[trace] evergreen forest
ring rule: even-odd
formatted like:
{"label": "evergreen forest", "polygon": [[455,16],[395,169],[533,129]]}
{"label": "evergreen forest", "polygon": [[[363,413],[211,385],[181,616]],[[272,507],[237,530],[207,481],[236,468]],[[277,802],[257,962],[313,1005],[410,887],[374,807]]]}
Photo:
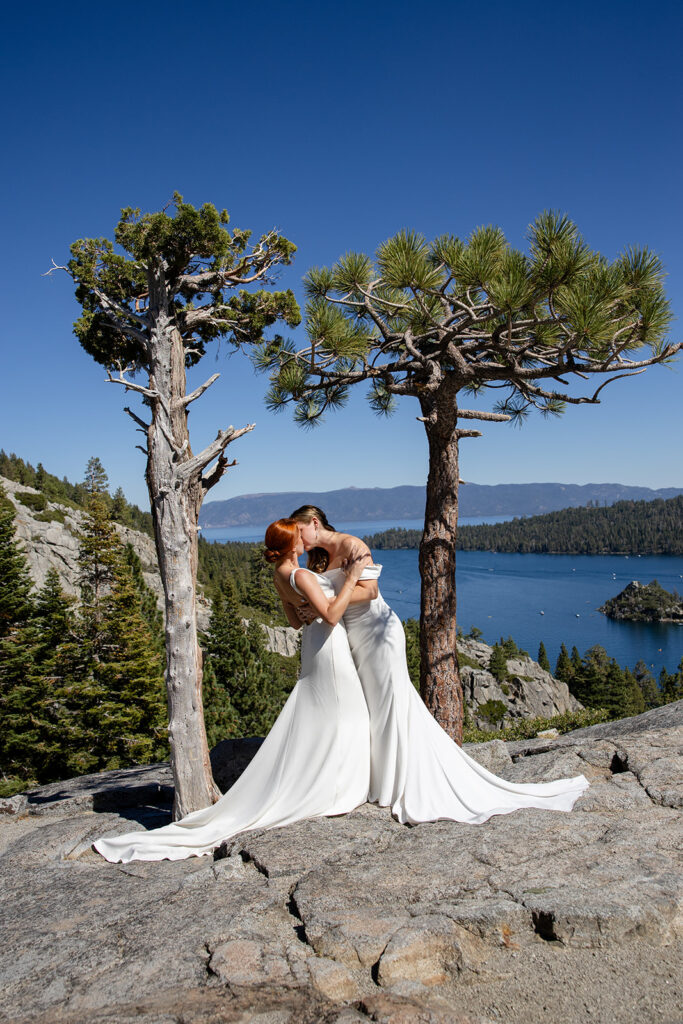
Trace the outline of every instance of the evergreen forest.
{"label": "evergreen forest", "polygon": [[[107,476],[98,458],[90,459],[83,483],[74,485],[34,469],[12,455],[3,464],[4,476],[30,486],[47,483],[40,495],[17,493],[18,500],[47,496],[44,507],[30,501],[32,515],[55,517],[46,500],[80,509],[85,515],[80,545],[78,602],[62,592],[57,572],[49,570],[43,588],[36,590],[29,576],[26,558],[14,536],[15,507],[0,488],[0,796],[67,777],[162,760],[168,757],[163,621],[154,596],[144,582],[141,566],[132,546],[123,544],[113,523],[134,525],[136,508],[109,495]],[[289,658],[266,650],[259,622],[276,622],[277,614],[269,569],[256,545],[212,545],[200,542],[200,577],[213,604],[208,632],[201,640],[204,651],[204,707],[209,746],[229,737],[266,735],[298,677],[298,657]]]}
{"label": "evergreen forest", "polygon": [[[90,459],[82,483],[72,484],[3,451],[0,455],[0,474],[37,489],[39,494],[17,493],[37,517],[59,518],[58,510],[48,508],[48,501],[77,508],[84,513],[79,562],[79,601],[63,593],[57,572],[50,570],[41,589],[33,587],[24,553],[14,537],[15,507],[0,487],[0,797],[66,777],[164,760],[168,755],[163,621],[153,593],[146,586],[137,554],[120,539],[114,523],[149,529],[149,516],[127,502],[119,490],[111,497],[106,473],[99,459]],[[259,545],[244,543],[212,543],[199,539],[199,579],[212,604],[209,628],[201,639],[204,652],[204,710],[209,746],[229,737],[266,735],[298,677],[299,660],[267,651],[260,624],[281,625],[285,620]],[[664,670],[656,680],[641,660],[633,669],[623,668],[597,645],[581,655],[563,644],[553,673],[586,707],[585,711],[549,720],[521,720],[503,729],[503,702],[490,702],[490,724],[502,738],[524,738],[551,724],[564,731],[601,720],[631,715],[683,697],[683,659],[673,675]],[[493,645],[489,669],[504,687],[510,658],[524,654],[510,637]],[[408,662],[413,683],[420,685],[419,623],[409,619],[405,624]],[[465,741],[475,742],[491,735],[475,729],[465,717]],[[536,657],[542,668],[551,669],[543,644]],[[625,503],[670,506],[681,499],[663,502]],[[459,663],[476,665],[461,650]],[[474,627],[467,636],[478,640],[482,633]]]}
{"label": "evergreen forest", "polygon": [[[597,555],[608,554],[683,555],[683,495],[671,498],[648,501],[621,501],[609,506],[590,504],[586,507],[569,508],[536,516],[517,518],[497,524],[460,525],[457,532],[456,547],[461,550],[480,550],[515,553],[579,554]],[[374,550],[419,549],[422,530],[394,528],[362,538]]]}

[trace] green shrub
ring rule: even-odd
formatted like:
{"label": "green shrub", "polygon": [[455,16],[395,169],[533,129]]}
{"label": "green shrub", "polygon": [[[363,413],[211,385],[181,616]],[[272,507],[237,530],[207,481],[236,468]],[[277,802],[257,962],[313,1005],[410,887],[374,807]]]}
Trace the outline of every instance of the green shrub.
{"label": "green shrub", "polygon": [[482,667],[476,660],[470,657],[459,650],[457,653],[458,664],[460,668],[467,666],[476,669],[481,669]]}
{"label": "green shrub", "polygon": [[[496,738],[509,741],[535,738],[538,732],[553,728],[557,729],[560,734],[568,733],[576,729],[600,723],[609,720],[609,715],[606,709],[600,708],[586,708],[579,711],[565,713],[549,718],[520,719],[496,732]],[[468,743],[486,742],[491,739],[491,733],[485,730],[473,728],[463,729],[463,742]]]}
{"label": "green shrub", "polygon": [[52,521],[59,522],[63,524],[65,523],[65,517],[63,513],[57,510],[48,510],[46,511],[37,513],[34,517],[35,520],[46,522],[50,522]]}
{"label": "green shrub", "polygon": [[0,780],[0,798],[8,798],[25,791],[31,788],[34,783],[28,782],[25,780],[10,777]]}
{"label": "green shrub", "polygon": [[35,494],[28,492],[16,492],[16,496],[17,500],[27,507],[33,509],[34,511],[41,512],[47,508],[47,500],[44,494],[41,493]]}
{"label": "green shrub", "polygon": [[476,712],[478,716],[482,717],[493,725],[497,725],[501,723],[507,711],[506,705],[501,700],[488,700],[479,706]]}

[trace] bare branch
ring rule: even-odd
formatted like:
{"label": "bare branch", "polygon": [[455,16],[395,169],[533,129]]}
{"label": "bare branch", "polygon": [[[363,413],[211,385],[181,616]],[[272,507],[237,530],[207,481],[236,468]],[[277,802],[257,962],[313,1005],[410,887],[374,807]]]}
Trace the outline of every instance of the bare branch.
{"label": "bare branch", "polygon": [[134,383],[124,378],[124,374],[133,370],[133,367],[129,366],[119,370],[119,377],[117,378],[112,376],[111,371],[107,370],[108,375],[106,382],[118,383],[123,385],[128,390],[135,391],[144,395],[149,398],[160,398],[159,393],[155,390],[150,389]]}
{"label": "bare branch", "polygon": [[174,403],[175,407],[185,407],[197,399],[220,377],[220,373],[215,373],[199,387],[189,394],[178,400]]}
{"label": "bare branch", "polygon": [[482,437],[482,432],[475,430],[463,430],[457,429],[456,434],[459,439],[467,437]]}
{"label": "bare branch", "polygon": [[230,461],[221,453],[214,468],[210,472],[202,477],[201,481],[204,492],[208,492],[220,480],[227,469],[237,465],[237,459]]}
{"label": "bare branch", "polygon": [[51,258],[52,265],[50,269],[42,274],[41,276],[51,276],[55,270],[61,270],[67,273],[67,275],[72,276],[70,271],[69,271],[68,267],[56,264],[53,258]]}
{"label": "bare branch", "polygon": [[150,429],[151,424],[148,424],[135,414],[130,408],[126,406],[124,410],[138,425],[146,431]]}
{"label": "bare branch", "polygon": [[471,410],[466,410],[458,409],[458,419],[472,419],[490,421],[509,421],[512,417],[501,413]]}
{"label": "bare branch", "polygon": [[223,431],[219,431],[216,439],[199,453],[178,467],[178,476],[183,480],[201,472],[216,458],[222,454],[227,446],[238,438],[254,429],[255,424],[250,424],[236,431],[232,426]]}

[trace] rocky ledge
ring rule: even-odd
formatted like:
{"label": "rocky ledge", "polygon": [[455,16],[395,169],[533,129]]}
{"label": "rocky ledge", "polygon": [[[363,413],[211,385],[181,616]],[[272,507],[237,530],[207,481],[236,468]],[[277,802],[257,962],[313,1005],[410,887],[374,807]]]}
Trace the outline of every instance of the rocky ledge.
{"label": "rocky ledge", "polygon": [[[178,862],[108,864],[90,848],[95,837],[169,821],[170,779],[165,765],[102,774],[48,786],[4,802],[0,824],[3,960],[0,976],[0,1020],[49,1024],[219,1024],[298,1024],[510,1022],[680,1022],[683,762],[683,701],[632,718],[599,725],[559,737],[504,744],[497,740],[468,748],[483,764],[512,781],[539,781],[584,773],[592,783],[571,814],[526,809],[476,826],[443,821],[412,827],[400,826],[387,811],[368,804],[347,816],[307,820],[278,830],[244,834],[207,857]],[[232,741],[214,750],[216,773],[227,786],[259,747],[255,741]]]}

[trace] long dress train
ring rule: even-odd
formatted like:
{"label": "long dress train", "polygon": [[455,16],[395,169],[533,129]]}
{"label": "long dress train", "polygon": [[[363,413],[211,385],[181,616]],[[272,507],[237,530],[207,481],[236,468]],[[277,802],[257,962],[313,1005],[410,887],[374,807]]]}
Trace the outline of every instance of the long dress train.
{"label": "long dress train", "polygon": [[[589,785],[584,775],[542,783],[512,783],[500,778],[481,766],[451,739],[431,715],[411,682],[407,667],[404,631],[400,620],[380,595],[373,602],[351,604],[343,617],[350,645],[369,709],[371,736],[371,763],[369,800],[390,808],[401,823],[415,823],[444,819],[477,824],[496,814],[503,814],[527,807],[568,811]],[[341,569],[333,569],[321,574],[338,589],[345,579]],[[378,579],[382,566],[367,566],[361,579]]]}
{"label": "long dress train", "polygon": [[[282,826],[304,818],[346,813],[367,801],[370,772],[369,723],[367,707],[342,623],[332,628],[320,618],[302,630],[301,675],[262,746],[238,780],[217,803],[190,814],[179,821],[156,829],[103,838],[94,843],[95,849],[111,862],[128,862],[132,860],[177,860],[211,853],[214,848],[241,831]],[[317,578],[328,599],[334,597],[334,589],[324,577]]]}

